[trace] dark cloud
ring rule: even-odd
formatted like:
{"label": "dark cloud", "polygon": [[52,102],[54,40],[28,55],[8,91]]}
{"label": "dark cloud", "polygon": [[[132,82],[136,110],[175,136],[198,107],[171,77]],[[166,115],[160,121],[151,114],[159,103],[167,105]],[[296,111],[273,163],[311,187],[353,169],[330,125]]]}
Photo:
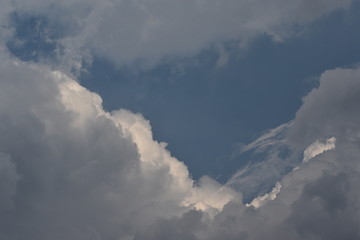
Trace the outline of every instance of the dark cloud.
{"label": "dark cloud", "polygon": [[201,221],[203,214],[201,211],[192,210],[179,217],[168,220],[169,219],[160,219],[154,224],[149,226],[144,230],[140,232],[135,235],[134,240],[151,240],[155,239],[180,240],[195,240],[200,233],[204,230],[205,226]]}
{"label": "dark cloud", "polygon": [[334,176],[326,174],[321,178],[316,181],[305,186],[302,196],[293,204],[292,211],[286,223],[294,227],[299,234],[304,239],[360,239],[360,233],[358,227],[360,221],[357,211],[358,203],[354,201],[351,193],[359,190],[350,188],[355,187],[359,184],[351,187],[346,173],[342,173]]}
{"label": "dark cloud", "polygon": [[16,171],[16,167],[14,163],[11,159],[9,155],[1,153],[0,154],[0,207],[0,211],[5,211],[3,210],[11,209],[13,206],[12,198],[16,192],[16,185],[19,179],[19,176]]}
{"label": "dark cloud", "polygon": [[[275,199],[266,201],[257,208],[239,203],[229,203],[212,219],[202,218],[206,227],[201,227],[201,234],[197,234],[197,239],[247,239],[251,240],[270,239],[292,239],[296,240],[307,239],[321,240],[326,239],[360,239],[360,233],[358,229],[360,218],[359,206],[360,192],[358,187],[360,183],[360,166],[358,157],[360,153],[358,147],[360,140],[359,135],[358,101],[360,85],[359,68],[352,69],[337,69],[325,72],[320,79],[320,86],[304,98],[304,103],[297,114],[293,125],[287,130],[291,131],[282,138],[281,143],[293,147],[297,152],[307,150],[306,160],[298,163],[298,167],[287,173],[280,181],[281,188]],[[298,141],[297,149],[293,146],[294,141]],[[162,223],[165,227],[172,221]],[[266,147],[271,142],[271,138],[266,143]],[[261,170],[259,174],[267,169],[256,168]],[[297,156],[302,160],[304,156]],[[162,236],[157,231],[157,236]],[[279,141],[276,137],[273,141]],[[276,149],[277,145],[271,145]],[[342,115],[337,115],[338,111]]]}

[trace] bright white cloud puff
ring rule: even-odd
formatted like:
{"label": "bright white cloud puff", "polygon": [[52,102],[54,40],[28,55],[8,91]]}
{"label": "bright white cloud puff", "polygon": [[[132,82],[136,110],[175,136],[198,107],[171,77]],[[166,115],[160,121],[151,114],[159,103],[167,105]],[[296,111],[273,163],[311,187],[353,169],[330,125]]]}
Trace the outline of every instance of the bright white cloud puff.
{"label": "bright white cloud puff", "polygon": [[242,198],[239,194],[232,190],[222,186],[210,179],[205,179],[195,186],[184,164],[171,156],[165,148],[166,144],[153,141],[150,123],[139,114],[135,114],[125,110],[120,110],[109,113],[102,109],[100,97],[80,86],[78,82],[60,72],[2,56],[0,92],[1,137],[0,146],[1,157],[0,170],[2,182],[0,199],[1,207],[4,211],[0,221],[4,224],[0,231],[4,238],[29,239],[29,235],[35,238],[47,239],[95,239],[99,234],[106,239],[113,239],[133,234],[138,227],[146,225],[158,217],[168,217],[177,216],[190,209],[198,209],[213,214],[219,212],[227,202]]}

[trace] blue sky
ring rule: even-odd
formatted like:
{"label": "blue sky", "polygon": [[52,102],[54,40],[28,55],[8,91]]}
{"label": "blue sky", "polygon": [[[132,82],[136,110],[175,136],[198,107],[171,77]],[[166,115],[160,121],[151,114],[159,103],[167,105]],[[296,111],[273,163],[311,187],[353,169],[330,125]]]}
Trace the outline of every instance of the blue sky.
{"label": "blue sky", "polygon": [[[328,69],[350,66],[360,60],[360,54],[358,25],[359,19],[358,13],[360,6],[356,3],[350,11],[338,11],[322,18],[307,26],[302,34],[282,42],[275,42],[268,36],[259,36],[251,42],[246,50],[240,50],[225,44],[225,48],[229,51],[229,62],[220,68],[216,68],[216,62],[219,57],[216,48],[205,49],[201,54],[189,60],[175,60],[150,70],[133,72],[126,68],[117,68],[110,62],[103,59],[96,59],[90,69],[80,78],[83,85],[102,96],[105,108],[109,110],[123,108],[142,113],[151,123],[155,138],[170,143],[168,147],[174,156],[185,162],[196,179],[204,175],[209,175],[224,183],[244,162],[249,161],[248,157],[231,157],[235,147],[241,143],[246,144],[269,129],[291,120],[300,106],[302,97],[318,84],[317,80],[322,72]],[[195,61],[199,62],[196,66]]]}
{"label": "blue sky", "polygon": [[150,0],[64,0],[60,2],[52,0],[4,0],[0,14],[0,159],[0,239],[32,240],[51,239],[88,240],[247,239],[251,240],[270,239],[360,239],[359,185],[360,101],[360,2],[356,0],[232,0],[226,1],[204,0],[178,1]]}
{"label": "blue sky", "polygon": [[[359,4],[355,3],[349,11],[337,11],[306,26],[302,33],[283,42],[276,42],[267,35],[261,35],[255,38],[246,49],[237,49],[233,43],[225,43],[222,47],[228,52],[229,58],[228,62],[220,68],[216,67],[216,62],[219,58],[219,51],[216,47],[205,49],[200,54],[187,59],[175,59],[168,63],[163,63],[153,68],[144,70],[115,66],[111,61],[96,56],[88,70],[79,77],[84,86],[97,93],[103,98],[103,105],[108,110],[123,108],[142,113],[151,123],[155,139],[169,143],[168,149],[189,167],[193,177],[197,179],[203,175],[209,175],[224,183],[249,158],[232,157],[232,152],[237,145],[248,143],[266,130],[291,120],[301,104],[301,98],[317,85],[317,80],[323,71],[337,67],[350,66],[360,60],[358,43],[360,36],[357,30]],[[12,17],[17,30],[17,37],[25,40],[25,44],[19,47],[9,40],[8,47],[12,53],[27,61],[37,60],[43,55],[51,55],[56,47],[54,43],[45,42],[40,33],[35,34],[31,31],[37,23],[45,29],[49,24],[43,16],[20,16],[16,14]],[[51,38],[58,38],[56,31]]]}

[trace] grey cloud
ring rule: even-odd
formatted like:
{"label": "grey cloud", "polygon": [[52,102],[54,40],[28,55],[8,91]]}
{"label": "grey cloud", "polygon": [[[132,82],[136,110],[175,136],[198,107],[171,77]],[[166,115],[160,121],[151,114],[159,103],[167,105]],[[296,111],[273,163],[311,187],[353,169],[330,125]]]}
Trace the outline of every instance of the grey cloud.
{"label": "grey cloud", "polygon": [[[217,215],[211,226],[209,233],[204,239],[254,239],[258,240],[263,239],[354,239],[360,239],[358,227],[360,219],[358,208],[359,200],[358,179],[348,180],[348,176],[344,172],[336,175],[325,174],[313,182],[309,182],[305,184],[299,198],[290,205],[284,204],[282,196],[280,196],[270,204],[257,210],[248,207],[244,212],[240,210],[243,206],[230,204],[224,208],[224,211]],[[282,210],[287,212],[284,218]]]}
{"label": "grey cloud", "polygon": [[12,11],[24,14],[46,16],[52,27],[56,27],[64,36],[56,41],[65,47],[64,55],[67,60],[73,59],[72,63],[78,61],[76,54],[84,55],[84,49],[89,49],[97,55],[110,59],[118,65],[130,64],[135,62],[144,66],[150,66],[166,58],[171,59],[175,57],[190,57],[213,44],[225,41],[235,41],[245,42],[257,35],[268,34],[279,40],[291,34],[293,25],[302,25],[332,11],[349,7],[353,0],[335,1],[279,0],[266,1],[260,0],[255,1],[245,0],[238,1],[234,0],[222,2],[211,0],[167,2],[162,0],[142,1],[85,1],[81,0],[71,1],[36,0],[31,2],[25,1],[7,2],[3,4],[9,12],[4,11],[3,16]]}
{"label": "grey cloud", "polygon": [[[321,76],[320,85],[305,97],[303,106],[299,109],[293,124],[281,142],[300,152],[313,142],[332,136],[336,137],[335,147],[316,155],[311,161],[302,162],[302,157],[299,153],[298,167],[281,178],[281,189],[274,201],[269,201],[259,208],[247,207],[241,203],[229,203],[211,220],[202,219],[206,227],[197,235],[197,239],[247,239],[251,240],[270,239],[289,239],[293,240],[310,239],[314,240],[333,239],[360,239],[360,233],[358,229],[360,221],[360,192],[358,187],[360,182],[359,142],[360,144],[358,99],[360,95],[360,83],[359,68],[351,69],[338,69],[327,71]],[[267,171],[260,169],[260,174]],[[264,166],[275,167],[269,164]]]}
{"label": "grey cloud", "polygon": [[[341,160],[347,162],[351,155],[351,161],[356,161],[352,158],[358,153],[348,154],[356,149],[355,146],[358,143],[360,118],[358,102],[360,101],[360,95],[359,68],[347,69],[338,69],[325,71],[320,78],[320,86],[312,90],[303,100],[303,104],[296,114],[296,116],[292,124],[273,136],[268,137],[270,132],[261,137],[253,143],[246,146],[255,147],[251,156],[255,159],[261,159],[260,162],[252,162],[245,168],[238,171],[227,184],[245,192],[245,196],[249,191],[246,186],[252,186],[251,191],[256,192],[262,186],[268,186],[264,189],[268,191],[272,188],[276,181],[280,180],[282,176],[300,164],[304,158],[303,153],[306,148],[317,141],[324,142],[329,138],[334,137],[337,139],[337,145],[338,151],[344,148],[348,149],[343,151],[348,151],[347,158]],[[283,128],[279,127],[272,130],[272,132]]]}
{"label": "grey cloud", "polygon": [[358,228],[359,222],[359,218],[356,207],[358,203],[352,200],[351,193],[359,190],[350,188],[356,188],[357,185],[350,186],[347,174],[343,173],[334,176],[330,175],[325,175],[318,180],[305,186],[302,196],[293,205],[292,213],[287,220],[287,223],[293,226],[302,238],[307,239],[360,239],[360,233]]}
{"label": "grey cloud", "polygon": [[[79,85],[75,80],[58,71],[52,71],[48,67],[19,61],[1,51],[0,82],[0,183],[0,238],[5,239],[60,239],[131,239],[136,232],[156,222],[158,218],[177,218],[195,206],[204,211],[210,210],[219,212],[225,203],[238,197],[237,193],[208,178],[195,185],[185,165],[170,155],[166,148],[166,144],[157,142],[152,138],[151,125],[141,115],[125,110],[120,110],[110,113],[103,111],[100,97]],[[187,221],[194,218],[194,224],[201,214],[195,215],[189,213],[184,228],[188,226]]]}
{"label": "grey cloud", "polygon": [[[246,179],[253,186],[272,178],[281,181],[282,188],[276,199],[268,202],[258,209],[247,207],[240,202],[226,202],[239,200],[239,195],[211,180],[204,178],[201,186],[194,186],[185,165],[171,156],[164,144],[153,141],[150,124],[141,115],[122,110],[109,113],[103,111],[100,97],[81,87],[77,82],[60,72],[52,71],[45,66],[23,63],[1,52],[0,81],[0,185],[0,238],[5,239],[71,239],[198,239],[324,239],[329,238],[358,239],[359,205],[359,132],[360,120],[358,104],[360,93],[359,69],[337,69],[325,72],[320,79],[320,86],[304,98],[304,102],[287,134],[281,135],[280,148],[286,146],[294,152],[286,160],[291,160],[291,164],[303,158],[298,154],[315,141],[334,136],[337,140],[335,149],[318,155],[314,160],[302,164],[298,170],[289,172],[281,178],[279,171],[274,170],[274,166],[284,167],[278,146],[269,144],[270,150],[262,152],[271,160],[252,169],[256,177]],[[289,21],[308,21],[336,8],[346,6],[350,1],[292,1],[285,3],[281,1],[270,2],[259,9],[260,0],[247,8],[247,2],[230,2],[218,8],[215,2],[196,2],[196,7],[188,3],[177,3],[176,7],[164,2],[121,2],[88,3],[87,8],[71,7],[83,1],[72,3],[65,0],[59,8],[72,9],[69,16],[63,16],[70,24],[74,23],[80,34],[71,31],[63,41],[64,46],[77,50],[87,47],[119,63],[127,62],[139,58],[157,59],[170,54],[190,55],[218,39],[252,36],[263,32],[287,19],[282,10],[292,16]],[[19,0],[9,12],[19,10],[36,14],[43,14],[48,11],[47,1],[36,2],[31,6]],[[190,13],[187,19],[195,18],[193,27],[187,31],[182,24],[183,15],[173,15],[168,22],[164,20],[179,9]],[[120,10],[132,15],[131,28],[126,29]],[[216,17],[217,11],[227,12],[230,8],[230,15],[223,22]],[[207,27],[199,38],[187,40],[186,36],[196,36],[196,28]],[[243,18],[248,21],[233,34],[233,27]],[[206,213],[207,207],[217,209],[217,215],[213,218]],[[256,17],[263,11],[269,12],[263,20]],[[190,210],[195,206],[202,207],[205,212]],[[236,14],[239,8],[245,13],[238,19]],[[315,6],[313,11],[302,13],[309,6]],[[119,43],[119,36],[129,36]],[[95,32],[99,25],[104,32]],[[114,39],[103,39],[111,36],[114,29]],[[82,18],[74,16],[81,10]],[[273,18],[272,13],[285,19]],[[264,178],[263,172],[270,174]],[[162,11],[163,7],[170,11]]]}
{"label": "grey cloud", "polygon": [[352,69],[340,69],[330,70],[323,73],[320,79],[320,87],[311,91],[304,99],[304,103],[297,113],[295,122],[289,133],[289,143],[295,145],[308,145],[316,140],[316,138],[321,138],[334,136],[350,140],[352,139],[356,140],[359,129],[360,114],[358,104],[356,104],[360,99],[360,86],[359,82],[360,72],[358,68]]}
{"label": "grey cloud", "polygon": [[[71,123],[77,116],[66,111],[56,98],[59,94],[56,84],[52,79],[51,73],[39,67],[31,66],[21,63],[15,64],[8,60],[4,60],[0,71],[1,82],[0,95],[2,99],[0,106],[0,133],[1,137],[0,144],[1,151],[9,154],[16,167],[17,172],[21,177],[16,186],[16,190],[13,194],[13,205],[6,213],[1,215],[1,231],[5,239],[91,239],[94,231],[90,231],[93,227],[107,240],[127,230],[117,226],[124,221],[124,217],[131,219],[129,215],[133,210],[130,204],[136,205],[140,198],[127,182],[132,181],[136,183],[136,171],[133,175],[129,175],[129,169],[136,169],[138,162],[138,153],[132,141],[123,137],[121,132],[108,120],[102,117],[93,121],[89,121],[83,130],[71,127]],[[119,208],[124,202],[129,202],[128,208]],[[128,187],[127,196],[120,193]],[[127,171],[126,178],[123,171]]]}
{"label": "grey cloud", "polygon": [[[312,180],[302,172],[288,174],[285,178],[291,181],[291,185],[287,185],[278,197],[273,201],[258,209],[247,207],[239,203],[230,203],[225,206],[222,212],[217,215],[214,219],[207,223],[206,231],[199,234],[197,239],[251,239],[255,240],[266,239],[289,239],[293,240],[310,239],[318,240],[327,239],[360,239],[358,227],[360,217],[358,209],[359,203],[359,192],[358,187],[360,178],[358,172],[349,173],[342,170],[340,172],[330,168],[330,170],[320,171],[312,176]],[[289,201],[287,194],[295,195],[295,199]],[[300,192],[294,193],[293,188],[295,188]],[[331,159],[333,156],[323,156]],[[308,168],[303,171],[312,171]],[[320,168],[324,169],[324,165]]]}
{"label": "grey cloud", "polygon": [[10,156],[6,154],[2,153],[0,153],[0,212],[1,212],[10,208],[13,207],[13,198],[16,192],[16,185],[20,177],[16,171],[16,167]]}
{"label": "grey cloud", "polygon": [[[358,209],[359,205],[359,162],[358,157],[360,153],[357,147],[360,141],[359,136],[359,116],[358,99],[360,95],[360,81],[359,68],[339,69],[324,72],[321,77],[319,87],[310,92],[304,99],[304,103],[297,113],[293,124],[288,130],[282,142],[291,148],[301,152],[316,140],[320,140],[335,136],[337,140],[334,149],[315,156],[313,160],[307,163],[302,163],[297,170],[290,172],[281,179],[282,188],[276,199],[272,202],[256,211],[254,216],[263,215],[263,219],[268,217],[268,221],[264,223],[255,223],[261,226],[266,226],[264,232],[268,239],[278,239],[280,234],[280,239],[360,239],[358,228],[360,217]],[[250,229],[249,233],[250,239],[262,239],[258,232],[254,232]],[[301,155],[297,158],[302,159]]]}
{"label": "grey cloud", "polygon": [[185,213],[183,216],[174,218],[169,220],[167,219],[160,219],[154,224],[149,226],[142,231],[136,234],[134,240],[149,240],[156,239],[179,240],[195,240],[200,233],[204,230],[205,226],[202,222],[203,213],[200,211],[191,210],[191,211]]}

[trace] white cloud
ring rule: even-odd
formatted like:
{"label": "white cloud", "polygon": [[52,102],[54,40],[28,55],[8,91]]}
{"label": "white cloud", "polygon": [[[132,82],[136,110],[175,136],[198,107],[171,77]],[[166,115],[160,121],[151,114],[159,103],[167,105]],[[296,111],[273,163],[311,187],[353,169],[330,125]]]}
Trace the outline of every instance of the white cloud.
{"label": "white cloud", "polygon": [[6,209],[7,213],[0,216],[0,223],[7,222],[0,227],[0,235],[5,239],[13,238],[20,239],[115,239],[132,235],[138,230],[150,224],[160,217],[173,217],[178,216],[190,209],[195,208],[211,213],[219,212],[226,203],[241,196],[230,189],[222,186],[209,178],[205,178],[196,185],[190,177],[186,166],[169,154],[165,143],[159,143],[153,140],[150,124],[141,115],[125,110],[120,110],[110,113],[103,110],[100,97],[86,89],[73,79],[61,72],[51,70],[46,67],[17,61],[3,53],[0,56],[2,63],[0,67],[0,137],[0,176],[1,180],[0,211]]}
{"label": "white cloud", "polygon": [[290,128],[294,121],[290,121],[290,122],[282,124],[279,126],[269,130],[264,134],[252,142],[246,145],[241,147],[239,151],[241,153],[251,150],[255,150],[258,152],[264,150],[264,148],[278,144],[282,142],[286,134],[288,129]]}
{"label": "white cloud", "polygon": [[304,155],[303,162],[307,162],[311,159],[326,151],[332,150],[335,149],[336,138],[334,137],[330,137],[332,138],[328,138],[325,143],[322,143],[318,141],[316,141],[306,148],[303,155]]}
{"label": "white cloud", "polygon": [[[228,203],[214,219],[196,220],[196,213],[191,219],[193,228],[187,227],[179,233],[175,231],[168,235],[173,239],[195,239],[199,240],[208,239],[247,239],[251,240],[270,239],[292,239],[296,240],[307,239],[360,239],[360,232],[358,228],[360,221],[360,213],[359,209],[360,195],[359,187],[360,181],[360,170],[359,155],[360,131],[358,101],[360,97],[360,68],[353,69],[337,69],[325,72],[320,79],[320,86],[305,97],[303,106],[299,110],[283,142],[298,148],[297,152],[301,162],[303,149],[307,150],[305,156],[316,157],[318,161],[309,161],[300,165],[297,171],[291,171],[281,178],[271,192],[256,198],[247,206],[241,203]],[[186,216],[174,218],[159,225],[152,226],[155,231],[144,231],[141,236],[151,236],[145,239],[161,239],[166,232],[165,226],[181,225],[187,218],[188,222],[190,213]],[[314,139],[325,139],[330,135],[334,135],[323,143]],[[186,237],[182,237],[182,232],[186,232]],[[301,134],[294,138],[295,134]]]}
{"label": "white cloud", "polygon": [[261,196],[259,196],[252,200],[250,204],[246,204],[246,206],[253,206],[254,208],[258,208],[262,206],[268,202],[276,199],[277,194],[280,192],[281,188],[281,184],[278,182],[277,182],[271,192],[265,194]]}
{"label": "white cloud", "polygon": [[188,206],[192,206],[198,210],[207,211],[211,217],[212,217],[219,213],[227,203],[231,201],[238,202],[242,201],[241,195],[230,188],[226,186],[222,186],[217,182],[207,176],[203,176],[199,181],[198,186],[200,187],[194,191],[190,199],[186,199],[183,203]]}

